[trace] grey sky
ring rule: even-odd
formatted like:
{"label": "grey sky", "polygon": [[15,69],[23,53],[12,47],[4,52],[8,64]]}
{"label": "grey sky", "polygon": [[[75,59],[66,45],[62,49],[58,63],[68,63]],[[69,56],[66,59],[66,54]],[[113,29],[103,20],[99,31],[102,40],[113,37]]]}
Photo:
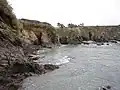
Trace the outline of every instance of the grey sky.
{"label": "grey sky", "polygon": [[30,19],[37,20],[45,22],[48,22],[52,24],[52,25],[56,25],[57,21],[58,22],[62,23],[66,25],[66,24],[71,23],[78,24],[83,23],[86,25],[114,25],[112,24],[116,25],[120,24],[120,0],[8,0],[14,9],[14,12],[18,18],[25,18]]}

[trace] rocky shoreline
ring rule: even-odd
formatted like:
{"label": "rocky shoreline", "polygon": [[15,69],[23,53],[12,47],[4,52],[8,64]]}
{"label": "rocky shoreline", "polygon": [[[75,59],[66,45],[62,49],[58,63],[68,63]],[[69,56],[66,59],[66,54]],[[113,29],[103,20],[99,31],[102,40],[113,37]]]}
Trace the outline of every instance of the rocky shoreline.
{"label": "rocky shoreline", "polygon": [[34,62],[34,60],[29,57],[29,55],[43,47],[51,48],[52,46],[50,45],[55,45],[58,43],[57,40],[57,35],[56,35],[54,27],[50,24],[45,22],[39,22],[39,21],[23,19],[19,20],[17,19],[15,14],[12,11],[12,7],[8,4],[7,0],[0,0],[0,90],[18,90],[19,86],[20,88],[22,84],[22,80],[23,80],[28,77],[37,74],[44,74],[50,71],[52,71],[59,68],[59,66],[49,64],[43,65],[39,63]]}
{"label": "rocky shoreline", "polygon": [[59,36],[59,39],[60,43],[65,44],[80,44],[84,42],[82,41],[89,41],[89,40],[101,43],[104,42],[113,42],[120,41],[120,26],[111,26],[113,25],[109,26],[81,26],[77,25],[79,26],[69,27],[70,26],[65,27],[61,27],[57,28],[57,32]]}
{"label": "rocky shoreline", "polygon": [[33,52],[38,50],[42,46],[37,46],[33,45],[29,46],[30,47],[32,48],[29,48],[29,52],[28,50],[28,46],[24,47],[25,48],[22,48],[18,46],[14,47],[9,45],[8,48],[3,48],[3,52],[0,46],[0,57],[1,61],[0,62],[1,62],[0,67],[0,90],[18,90],[22,85],[22,81],[26,78],[30,76],[32,76],[37,74],[41,75],[39,74],[44,74],[50,71],[52,71],[59,68],[59,66],[55,65],[48,64],[42,65],[41,63],[41,65],[35,62],[34,61],[34,60],[29,57],[29,54],[32,54]]}
{"label": "rocky shoreline", "polygon": [[8,4],[7,0],[0,0],[0,90],[18,90],[18,89],[22,84],[22,80],[23,80],[28,77],[37,74],[44,74],[50,71],[52,71],[59,68],[59,66],[49,64],[43,65],[39,63],[33,62],[39,58],[33,58],[29,55],[33,54],[42,47],[51,48],[54,46],[62,44],[79,44],[83,43],[88,45],[89,43],[83,41],[88,41],[90,40],[95,41],[101,43],[96,45],[102,45],[103,42],[107,42],[110,41],[113,43],[117,43],[116,39],[117,40],[120,40],[120,26],[110,26],[106,27],[102,26],[93,26],[89,27],[87,26],[67,27],[62,27],[56,28],[54,27],[50,24],[46,22],[42,22],[34,20],[22,19],[17,19],[15,14],[12,11],[12,7]]}

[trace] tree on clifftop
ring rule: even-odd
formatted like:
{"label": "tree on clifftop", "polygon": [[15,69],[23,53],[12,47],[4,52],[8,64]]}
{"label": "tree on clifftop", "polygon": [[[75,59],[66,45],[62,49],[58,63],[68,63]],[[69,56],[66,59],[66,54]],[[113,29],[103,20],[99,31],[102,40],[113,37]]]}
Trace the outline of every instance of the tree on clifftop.
{"label": "tree on clifftop", "polygon": [[57,23],[57,26],[61,28],[64,28],[65,26],[63,24],[59,23]]}
{"label": "tree on clifftop", "polygon": [[79,27],[75,24],[70,23],[69,25],[68,23],[68,27],[71,28]]}
{"label": "tree on clifftop", "polygon": [[85,23],[82,23],[77,26],[81,27],[82,26],[83,28],[84,24]]}

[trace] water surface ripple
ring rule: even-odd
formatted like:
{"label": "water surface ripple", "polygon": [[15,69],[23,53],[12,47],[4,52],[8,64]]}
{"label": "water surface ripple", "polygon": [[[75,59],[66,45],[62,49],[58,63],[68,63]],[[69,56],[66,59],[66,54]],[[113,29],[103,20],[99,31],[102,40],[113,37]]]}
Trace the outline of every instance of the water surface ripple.
{"label": "water surface ripple", "polygon": [[60,68],[60,69],[48,73],[44,75],[31,77],[25,80],[23,86],[24,90],[99,90],[98,87],[109,85],[112,87],[112,90],[120,90],[120,44],[112,44],[108,46],[106,45],[102,46],[92,45],[78,45],[76,46],[72,45],[64,46],[50,50],[49,52],[44,54],[45,56],[42,62],[57,64],[63,64]]}

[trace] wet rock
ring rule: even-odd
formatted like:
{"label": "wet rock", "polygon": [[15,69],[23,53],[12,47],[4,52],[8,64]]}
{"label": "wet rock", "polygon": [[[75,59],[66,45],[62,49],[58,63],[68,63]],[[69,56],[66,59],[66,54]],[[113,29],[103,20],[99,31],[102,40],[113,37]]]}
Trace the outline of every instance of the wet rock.
{"label": "wet rock", "polygon": [[50,65],[48,64],[44,65],[40,65],[36,63],[33,62],[29,63],[24,62],[24,63],[15,62],[10,68],[7,68],[9,69],[5,71],[4,69],[4,72],[0,72],[0,90],[18,90],[18,88],[22,85],[21,81],[22,81],[26,78],[30,76],[32,76],[36,74],[45,74],[46,72],[54,70],[59,68],[58,66],[54,65]]}
{"label": "wet rock", "polygon": [[50,64],[45,64],[44,67],[46,70],[52,70],[59,69],[59,66]]}
{"label": "wet rock", "polygon": [[102,90],[108,90],[106,88],[102,88]]}
{"label": "wet rock", "polygon": [[17,79],[18,78],[18,74],[15,74],[11,75],[12,78]]}
{"label": "wet rock", "polygon": [[111,86],[107,85],[109,86],[106,86],[107,89],[111,89]]}
{"label": "wet rock", "polygon": [[109,42],[113,43],[117,43],[117,41],[116,40],[112,40]]}
{"label": "wet rock", "polygon": [[17,62],[14,64],[13,65],[11,68],[12,72],[15,73],[22,73],[31,72],[41,74],[45,72],[43,65],[40,65],[36,63],[19,63]]}
{"label": "wet rock", "polygon": [[87,42],[82,42],[83,44],[87,45],[91,44]]}
{"label": "wet rock", "polygon": [[32,60],[37,60],[41,57],[33,57]]}
{"label": "wet rock", "polygon": [[96,44],[99,46],[101,46],[101,44],[99,43]]}
{"label": "wet rock", "polygon": [[11,80],[6,78],[7,77],[4,77],[0,78],[0,84],[2,85],[6,85],[6,84],[11,82]]}
{"label": "wet rock", "polygon": [[103,86],[98,88],[98,90],[111,90],[111,86],[107,85],[109,86]]}
{"label": "wet rock", "polygon": [[27,77],[32,76],[32,74],[30,73],[24,73],[24,76]]}
{"label": "wet rock", "polygon": [[97,43],[98,46],[104,45],[104,43]]}
{"label": "wet rock", "polygon": [[104,43],[101,43],[101,45],[104,45]]}
{"label": "wet rock", "polygon": [[31,68],[32,70],[31,66],[30,66],[16,62],[16,64],[15,62],[11,68],[12,72],[15,73],[22,73],[32,71]]}
{"label": "wet rock", "polygon": [[6,90],[5,87],[1,86],[0,85],[0,90]]}
{"label": "wet rock", "polygon": [[21,85],[12,84],[8,86],[8,90],[18,90],[18,89],[20,86]]}

